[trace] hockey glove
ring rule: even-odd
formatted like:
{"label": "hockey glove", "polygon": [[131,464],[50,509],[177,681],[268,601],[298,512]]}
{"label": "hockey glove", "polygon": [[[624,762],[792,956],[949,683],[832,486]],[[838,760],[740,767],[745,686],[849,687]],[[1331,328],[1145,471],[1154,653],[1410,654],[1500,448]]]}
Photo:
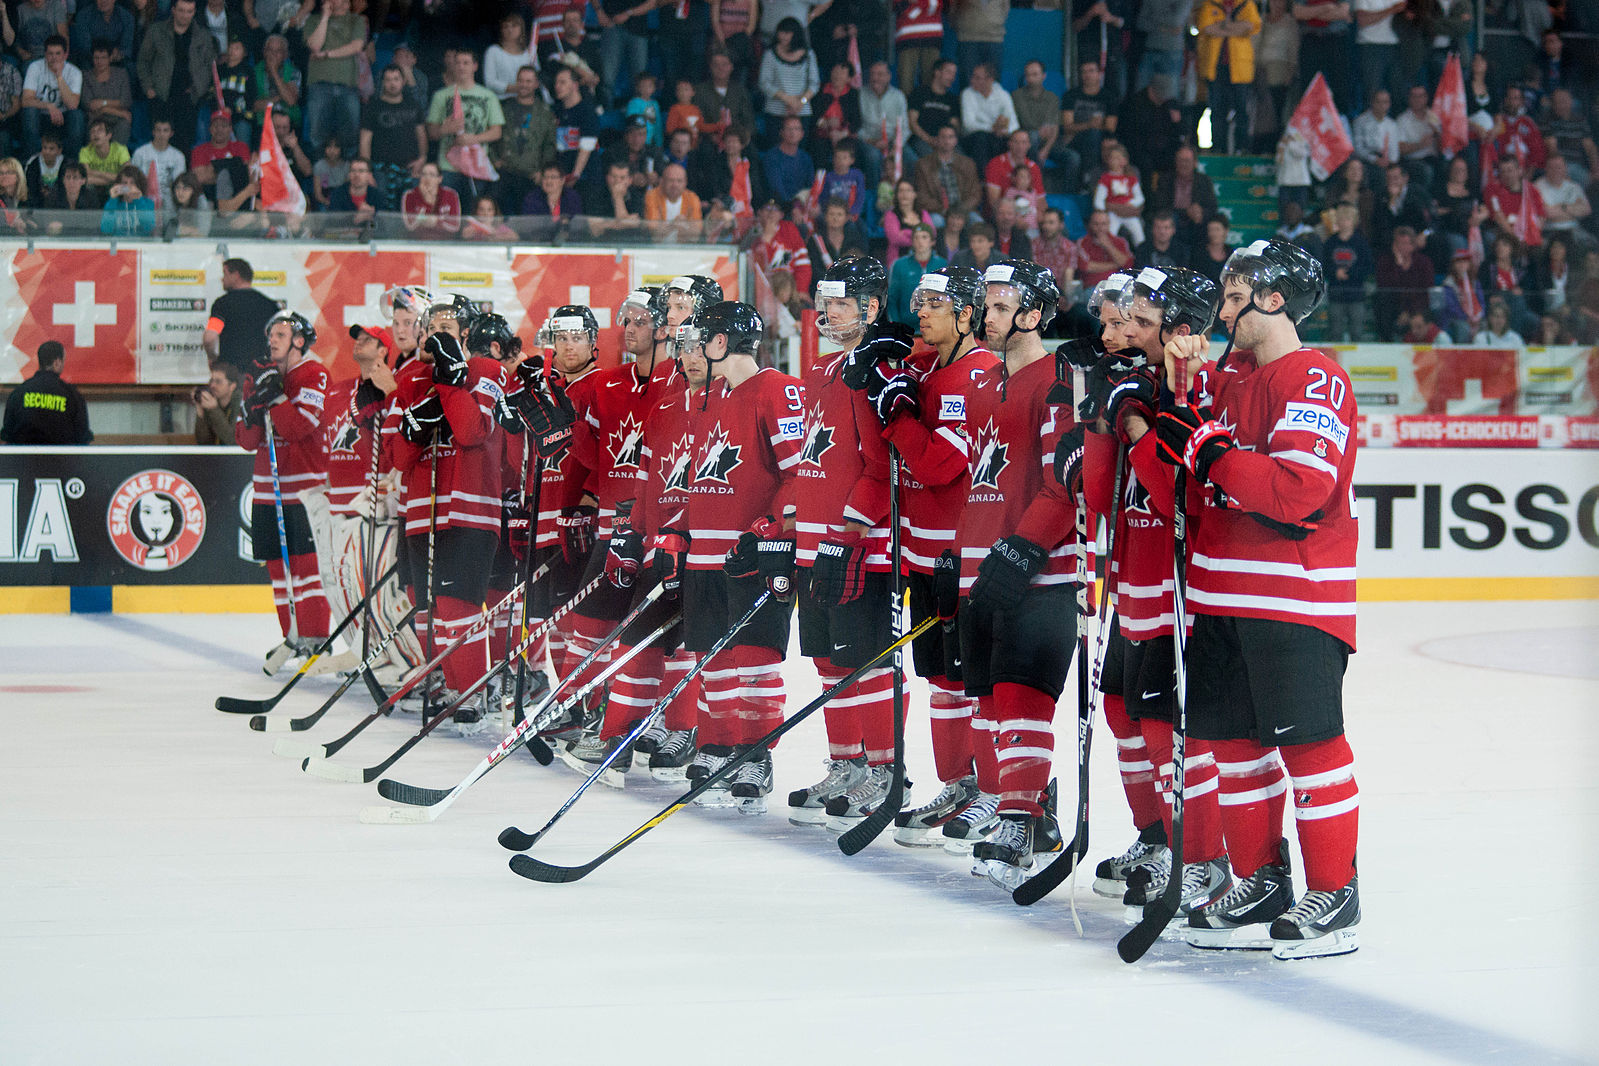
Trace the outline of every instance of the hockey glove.
{"label": "hockey glove", "polygon": [[544,361],[542,356],[534,354],[519,362],[514,370],[516,374],[526,388],[533,389],[539,387],[544,377]]}
{"label": "hockey glove", "polygon": [[860,344],[845,357],[841,377],[849,388],[857,390],[867,388],[871,375],[882,364],[886,363],[891,367],[898,367],[912,353],[915,334],[909,327],[899,323],[880,321],[869,327]]}
{"label": "hockey glove", "polygon": [[1113,433],[1124,443],[1129,443],[1124,423],[1128,416],[1135,415],[1154,425],[1156,408],[1159,401],[1159,384],[1152,372],[1140,369],[1124,377],[1111,388],[1105,411],[1105,416]]}
{"label": "hockey glove", "polygon": [[568,445],[571,439],[576,418],[575,410],[565,390],[559,383],[549,382],[547,392],[535,386],[526,387],[516,395],[516,401],[523,421],[532,436],[534,446],[540,458],[551,459]]}
{"label": "hockey glove", "polygon": [[934,608],[939,618],[947,622],[953,620],[957,612],[960,590],[960,562],[951,549],[945,549],[934,562],[932,581]]}
{"label": "hockey glove", "polygon": [[511,434],[519,436],[525,432],[525,426],[519,410],[511,398],[502,392],[495,402],[492,411],[495,421],[502,429]]}
{"label": "hockey glove", "polygon": [[436,393],[431,393],[402,411],[400,423],[400,432],[403,438],[413,444],[425,446],[436,439],[441,444],[451,439],[441,400]]}
{"label": "hockey glove", "polygon": [[811,596],[821,605],[831,607],[845,605],[859,598],[864,592],[866,555],[868,546],[859,532],[844,532],[831,535],[820,543],[812,566],[811,583]]}
{"label": "hockey glove", "polygon": [[269,364],[253,377],[249,401],[258,411],[263,411],[285,397],[283,376],[276,366]]}
{"label": "hockey glove", "polygon": [[888,427],[900,416],[920,418],[919,386],[908,373],[893,370],[887,363],[879,363],[872,369],[865,387],[867,397],[883,426]]}
{"label": "hockey glove", "polygon": [[1034,577],[1042,570],[1047,554],[1044,548],[1022,537],[1013,535],[996,541],[981,563],[970,593],[970,601],[996,611],[1012,610],[1021,603]]}
{"label": "hockey glove", "polygon": [[608,544],[605,573],[611,584],[619,590],[633,587],[642,564],[644,549],[643,536],[625,521],[614,528]]}
{"label": "hockey glove", "polygon": [[1056,481],[1071,494],[1076,495],[1083,493],[1083,468],[1085,428],[1079,423],[1061,436],[1055,449],[1053,462]]}
{"label": "hockey glove", "polygon": [[757,546],[757,572],[764,580],[775,598],[786,601],[792,597],[794,587],[795,567],[795,539],[793,534],[784,530],[781,522],[767,517],[756,524],[754,531],[760,536]]}
{"label": "hockey glove", "polygon": [[556,520],[564,559],[569,566],[580,566],[588,557],[594,546],[596,538],[595,528],[597,519],[597,508],[591,505],[580,505],[564,509]]}
{"label": "hockey glove", "polygon": [[433,356],[432,379],[438,385],[462,386],[467,383],[469,374],[466,354],[459,340],[452,335],[443,332],[431,334],[425,342],[424,350]]}
{"label": "hockey glove", "polygon": [[1175,466],[1183,466],[1202,482],[1208,482],[1208,472],[1216,461],[1236,446],[1232,433],[1215,421],[1205,419],[1201,413],[1190,407],[1179,407],[1162,413],[1156,422],[1157,452],[1162,460]]}
{"label": "hockey glove", "polygon": [[1087,371],[1095,365],[1104,354],[1097,342],[1084,339],[1072,339],[1061,345],[1055,352],[1056,379],[1044,401],[1051,405],[1064,405],[1077,403],[1072,384],[1075,370]]}
{"label": "hockey glove", "polygon": [[655,550],[654,569],[665,592],[674,597],[680,594],[682,576],[686,566],[686,557],[691,539],[688,534],[679,530],[667,527],[662,529],[652,540],[652,546]]}
{"label": "hockey glove", "polygon": [[513,488],[502,491],[502,536],[507,547],[519,561],[525,560],[530,543],[531,525],[531,515],[525,503],[524,496],[518,489]]}

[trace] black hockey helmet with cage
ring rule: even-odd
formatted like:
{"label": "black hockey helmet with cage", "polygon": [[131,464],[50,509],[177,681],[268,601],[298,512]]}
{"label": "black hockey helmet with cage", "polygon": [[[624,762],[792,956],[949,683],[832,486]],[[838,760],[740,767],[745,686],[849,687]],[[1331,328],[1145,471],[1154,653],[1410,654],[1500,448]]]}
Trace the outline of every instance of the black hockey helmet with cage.
{"label": "black hockey helmet with cage", "polygon": [[929,296],[947,297],[950,301],[952,314],[958,319],[962,310],[971,308],[972,314],[968,335],[981,335],[985,310],[986,286],[983,273],[969,266],[947,266],[927,273],[922,276],[912,294],[911,309],[913,314],[917,313],[923,299]]}
{"label": "black hockey helmet with cage", "polygon": [[1326,295],[1326,281],[1321,263],[1305,249],[1286,241],[1275,239],[1259,240],[1235,250],[1228,259],[1221,274],[1222,288],[1232,277],[1245,281],[1255,295],[1256,310],[1265,311],[1258,306],[1260,297],[1273,292],[1280,294],[1284,300],[1283,311],[1296,323],[1300,323],[1320,306]]}
{"label": "black hockey helmet with cage", "polygon": [[555,335],[566,332],[587,332],[591,346],[598,343],[599,325],[593,312],[589,307],[581,305],[564,305],[555,309],[546,326],[552,342]]}
{"label": "black hockey helmet with cage", "polygon": [[275,313],[267,322],[265,332],[269,335],[273,327],[280,323],[287,323],[293,331],[293,335],[302,339],[304,349],[308,350],[314,345],[317,338],[316,329],[308,318],[299,312],[286,309],[282,309]]}
{"label": "black hockey helmet with cage", "polygon": [[469,299],[459,294],[446,293],[437,295],[433,304],[428,307],[424,320],[424,325],[430,329],[433,319],[437,316],[451,317],[457,321],[463,336],[470,332],[471,325],[479,313],[477,306]]}
{"label": "black hockey helmet with cage", "polygon": [[684,292],[691,298],[693,305],[693,314],[697,315],[715,304],[726,301],[726,297],[721,285],[713,278],[703,275],[682,275],[674,278],[662,288],[663,306],[667,306],[665,302],[672,292]]}
{"label": "black hockey helmet with cage", "polygon": [[471,324],[465,336],[465,347],[470,354],[480,356],[490,356],[493,344],[497,342],[500,347],[501,358],[511,357],[520,347],[520,343],[504,317],[496,313],[489,312],[478,315]]}
{"label": "black hockey helmet with cage", "polygon": [[[868,300],[877,299],[880,316],[885,305],[888,289],[888,272],[877,259],[865,256],[848,256],[835,262],[817,283],[815,295],[820,313],[816,325],[821,335],[837,343],[844,343],[858,338],[868,323]],[[832,323],[826,313],[824,299],[854,298],[858,311],[853,323]]]}
{"label": "black hockey helmet with cage", "polygon": [[654,328],[658,329],[664,326],[667,320],[666,307],[662,293],[662,288],[658,286],[641,286],[629,292],[618,308],[617,319],[619,323],[629,308],[639,308],[649,315]]}
{"label": "black hockey helmet with cage", "polygon": [[989,266],[984,274],[985,285],[1009,285],[1017,291],[1019,302],[1018,313],[1037,309],[1043,313],[1035,332],[1049,327],[1061,299],[1061,292],[1052,272],[1047,268],[1026,259],[1007,259]]}
{"label": "black hockey helmet with cage", "polygon": [[727,335],[727,352],[756,355],[765,327],[763,319],[753,307],[744,303],[732,301],[721,301],[696,314],[691,321],[699,343],[707,344],[718,334]]}

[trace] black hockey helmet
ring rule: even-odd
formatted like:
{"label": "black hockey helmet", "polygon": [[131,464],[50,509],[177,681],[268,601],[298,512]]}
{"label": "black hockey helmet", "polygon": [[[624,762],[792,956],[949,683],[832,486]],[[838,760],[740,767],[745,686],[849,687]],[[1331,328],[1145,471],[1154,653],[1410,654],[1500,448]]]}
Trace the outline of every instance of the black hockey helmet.
{"label": "black hockey helmet", "polygon": [[880,315],[886,303],[888,284],[887,270],[877,259],[865,256],[850,256],[838,260],[828,269],[816,286],[815,299],[820,310],[825,299],[852,298],[856,301],[857,315],[852,323],[832,323],[823,309],[816,322],[818,333],[836,343],[848,343],[861,335],[868,323],[868,301],[876,298]]}
{"label": "black hockey helmet", "polygon": [[549,334],[549,341],[553,342],[555,335],[564,332],[587,332],[591,345],[597,344],[599,329],[597,320],[590,307],[579,305],[564,305],[555,309],[545,328]]}
{"label": "black hockey helmet", "polygon": [[1123,310],[1128,311],[1133,300],[1146,299],[1162,313],[1161,327],[1162,335],[1186,324],[1194,335],[1204,335],[1208,330],[1214,315],[1219,291],[1214,283],[1204,275],[1186,268],[1144,267],[1133,278],[1133,283],[1123,294]]}
{"label": "black hockey helmet", "polygon": [[1050,270],[1028,259],[1008,259],[989,266],[984,274],[984,284],[1010,286],[1016,290],[1019,300],[1018,313],[1036,309],[1042,312],[1039,324],[1031,330],[1022,330],[1012,324],[1012,332],[1040,332],[1050,325],[1061,298],[1059,286]]}
{"label": "black hockey helmet", "polygon": [[765,327],[763,319],[753,307],[744,303],[732,301],[721,301],[696,314],[691,321],[699,343],[707,343],[718,334],[727,335],[727,354],[740,353],[756,356]]}
{"label": "black hockey helmet", "polygon": [[689,296],[693,305],[692,314],[696,315],[717,303],[726,301],[726,297],[721,285],[715,279],[705,275],[682,275],[674,278],[662,288],[662,296],[663,306],[670,306],[667,302],[673,292],[682,292]]}
{"label": "black hockey helmet", "polygon": [[972,308],[971,328],[968,335],[981,335],[985,309],[985,283],[983,274],[972,267],[960,266],[947,266],[922,275],[911,295],[911,312],[916,314],[924,300],[930,297],[949,298],[952,312],[957,318],[963,309]]}
{"label": "black hockey helmet", "polygon": [[268,335],[276,324],[287,323],[291,328],[294,335],[302,339],[304,349],[309,350],[314,344],[317,338],[317,332],[310,320],[300,313],[286,309],[282,309],[275,313],[267,322],[265,331]]}
{"label": "black hockey helmet", "polygon": [[617,321],[620,323],[629,308],[639,308],[650,316],[654,328],[659,329],[665,325],[667,319],[665,302],[661,295],[663,290],[657,286],[641,286],[629,292],[620,305],[617,312]]}
{"label": "black hockey helmet", "polygon": [[428,307],[424,320],[427,331],[431,331],[432,320],[437,316],[454,318],[458,323],[463,336],[469,333],[472,325],[479,312],[475,304],[467,298],[458,294],[439,294],[432,305]]}
{"label": "black hockey helmet", "polygon": [[1230,278],[1236,277],[1248,283],[1257,298],[1275,292],[1284,298],[1283,311],[1296,323],[1300,323],[1320,306],[1326,296],[1326,284],[1322,264],[1305,249],[1289,242],[1275,239],[1259,240],[1235,250],[1226,262],[1221,275],[1222,288]]}
{"label": "black hockey helmet", "polygon": [[520,349],[520,343],[503,316],[491,312],[478,315],[472,322],[465,338],[465,347],[470,354],[480,356],[490,356],[492,343],[499,342],[501,358],[510,358]]}
{"label": "black hockey helmet", "polygon": [[1107,302],[1120,310],[1124,308],[1123,298],[1131,292],[1134,282],[1134,273],[1127,270],[1120,270],[1113,273],[1095,285],[1089,296],[1087,303],[1088,311],[1096,320],[1100,319],[1101,308]]}

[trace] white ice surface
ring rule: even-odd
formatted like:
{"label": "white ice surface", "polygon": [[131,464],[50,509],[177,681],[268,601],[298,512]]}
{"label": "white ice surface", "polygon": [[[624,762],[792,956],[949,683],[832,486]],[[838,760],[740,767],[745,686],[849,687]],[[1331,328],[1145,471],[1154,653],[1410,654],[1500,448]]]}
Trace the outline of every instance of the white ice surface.
{"label": "white ice surface", "polygon": [[[1122,907],[1077,888],[1085,940],[1071,926],[1065,887],[1030,911],[968,875],[965,861],[879,842],[846,859],[828,834],[788,826],[780,797],[817,776],[824,745],[820,714],[779,747],[773,813],[754,820],[729,811],[684,810],[580,883],[544,886],[512,875],[494,835],[508,823],[535,829],[579,783],[574,773],[519,757],[481,782],[433,825],[363,826],[357,810],[380,799],[371,787],[314,780],[270,751],[275,738],[210,708],[215,695],[264,696],[276,690],[255,666],[276,635],[267,616],[0,617],[0,1064],[725,1062],[800,1063],[1514,1063],[1599,1061],[1595,961],[1596,721],[1594,604],[1363,604],[1360,654],[1352,659],[1345,699],[1362,795],[1362,950],[1344,958],[1278,964],[1259,954],[1203,954],[1163,941],[1136,967],[1116,958]],[[621,793],[596,787],[535,852],[549,862],[582,863],[664,806],[676,791],[648,782]],[[1091,863],[1131,838],[1107,730],[1095,729]],[[439,735],[397,764],[392,776],[431,787],[455,784],[487,746]],[[415,726],[399,719],[381,721],[340,754],[353,765],[379,761]],[[923,688],[914,687],[910,766],[918,798],[933,788]],[[1066,821],[1074,789],[1073,685],[1059,712]],[[308,738],[338,736],[371,704],[356,690]],[[807,663],[789,662],[791,710],[818,690]],[[277,712],[303,715],[334,686],[315,678]]]}

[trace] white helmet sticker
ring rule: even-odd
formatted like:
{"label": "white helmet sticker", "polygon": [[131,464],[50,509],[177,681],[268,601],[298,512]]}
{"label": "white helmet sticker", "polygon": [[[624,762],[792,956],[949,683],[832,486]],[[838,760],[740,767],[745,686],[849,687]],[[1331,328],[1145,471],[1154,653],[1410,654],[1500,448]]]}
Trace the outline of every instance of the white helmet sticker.
{"label": "white helmet sticker", "polygon": [[694,286],[694,279],[690,276],[678,276],[671,281],[667,286],[668,289],[674,289],[686,291],[691,291]]}
{"label": "white helmet sticker", "polygon": [[1142,269],[1136,278],[1137,283],[1142,284],[1153,291],[1157,291],[1169,277],[1165,272],[1153,267],[1147,267]]}
{"label": "white helmet sticker", "polygon": [[917,288],[942,293],[947,291],[949,279],[948,275],[930,273],[923,276],[918,283]]}
{"label": "white helmet sticker", "polygon": [[1248,254],[1252,256],[1259,256],[1263,254],[1269,246],[1269,242],[1263,239],[1257,240],[1250,245],[1247,250]]}
{"label": "white helmet sticker", "polygon": [[564,316],[552,319],[549,327],[552,332],[587,332],[587,327],[583,318],[576,316]]}
{"label": "white helmet sticker", "polygon": [[987,267],[984,277],[985,283],[1011,283],[1015,268],[1009,264],[997,264]]}
{"label": "white helmet sticker", "polygon": [[842,298],[847,295],[845,282],[836,280],[823,280],[817,284],[816,293],[819,298]]}

